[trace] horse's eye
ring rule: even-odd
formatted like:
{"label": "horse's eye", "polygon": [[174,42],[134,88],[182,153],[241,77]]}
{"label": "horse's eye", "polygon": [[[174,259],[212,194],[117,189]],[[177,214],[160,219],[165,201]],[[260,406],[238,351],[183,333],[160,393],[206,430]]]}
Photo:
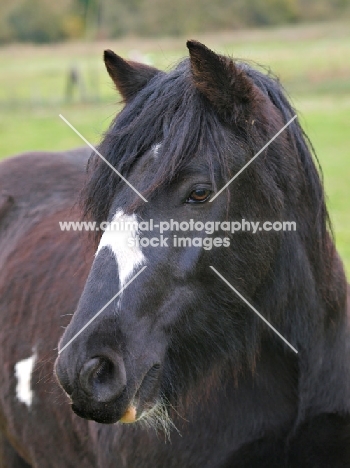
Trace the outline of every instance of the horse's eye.
{"label": "horse's eye", "polygon": [[212,193],[211,190],[202,188],[198,188],[198,189],[193,190],[186,201],[188,203],[203,203],[207,201]]}

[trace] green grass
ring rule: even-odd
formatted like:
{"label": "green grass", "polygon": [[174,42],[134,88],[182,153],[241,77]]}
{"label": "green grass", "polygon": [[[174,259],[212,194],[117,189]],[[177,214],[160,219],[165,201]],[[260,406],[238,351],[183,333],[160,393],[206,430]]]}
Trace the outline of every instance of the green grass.
{"label": "green grass", "polygon": [[[173,39],[166,38],[157,40],[129,39],[111,43],[96,43],[66,44],[54,46],[13,46],[0,49],[0,155],[3,157],[29,150],[55,150],[71,148],[83,144],[58,116],[61,112],[91,143],[97,143],[112,118],[119,108],[117,95],[104,68],[101,57],[103,49],[111,48],[123,56],[142,54],[156,66],[163,69],[171,68],[181,57],[186,56],[185,39]],[[300,114],[301,122],[316,148],[323,170],[329,210],[333,222],[337,245],[349,273],[350,271],[350,81],[350,28],[344,22],[316,25],[225,33],[195,37],[217,51],[253,61],[270,67],[281,79]],[[73,65],[79,69],[84,80],[85,103],[76,95],[71,103],[66,102],[65,91],[68,71]]]}
{"label": "green grass", "polygon": [[304,109],[302,121],[305,129],[314,144],[323,171],[328,207],[335,232],[336,244],[345,263],[348,274],[350,270],[350,146],[350,96],[341,98],[337,96],[331,100],[317,97],[304,100]]}

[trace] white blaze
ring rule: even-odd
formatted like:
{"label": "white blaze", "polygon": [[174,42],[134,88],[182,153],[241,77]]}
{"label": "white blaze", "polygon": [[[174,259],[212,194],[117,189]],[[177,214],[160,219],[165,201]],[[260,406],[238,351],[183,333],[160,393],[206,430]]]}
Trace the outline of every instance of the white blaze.
{"label": "white blaze", "polygon": [[139,246],[135,242],[138,229],[138,223],[135,215],[127,216],[120,209],[113,218],[111,229],[105,231],[102,237],[97,251],[96,256],[102,248],[107,247],[112,251],[116,258],[120,283],[121,288],[133,274],[137,267],[141,266],[145,262],[145,258]]}
{"label": "white blaze", "polygon": [[33,354],[32,356],[22,360],[15,364],[15,375],[17,380],[16,395],[19,401],[26,404],[29,408],[31,406],[33,398],[33,392],[31,386],[31,381],[32,373],[36,359],[36,354]]}

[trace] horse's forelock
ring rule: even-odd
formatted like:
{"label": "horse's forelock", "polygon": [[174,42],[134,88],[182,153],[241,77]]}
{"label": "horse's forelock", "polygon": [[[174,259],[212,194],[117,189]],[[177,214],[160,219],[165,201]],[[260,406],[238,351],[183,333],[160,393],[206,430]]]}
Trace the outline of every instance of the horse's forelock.
{"label": "horse's forelock", "polygon": [[[100,151],[109,162],[127,177],[136,161],[156,143],[162,143],[158,150],[158,171],[147,173],[147,187],[142,188],[148,200],[165,185],[170,183],[179,172],[197,155],[202,156],[211,172],[211,179],[215,182],[214,168],[220,168],[222,178],[227,179],[231,176],[232,162],[232,141],[237,140],[247,148],[252,157],[295,113],[280,84],[274,77],[256,70],[241,61],[235,65],[235,80],[250,80],[243,93],[242,102],[248,98],[249,86],[260,93],[260,110],[265,120],[244,119],[244,123],[230,125],[224,121],[221,115],[198,87],[198,76],[194,79],[193,58],[182,61],[171,73],[155,75],[150,83],[142,89],[114,120],[99,147]],[[296,175],[300,180],[304,179],[305,192],[310,208],[317,210],[318,216],[320,242],[326,238],[327,213],[324,201],[322,184],[319,175],[312,159],[312,155],[304,134],[298,123],[295,121],[285,130],[283,151],[289,152],[287,157],[298,160],[300,173]],[[81,199],[86,217],[101,223],[107,219],[111,205],[120,184],[123,184],[108,166],[95,155],[90,162],[90,176],[82,194]],[[284,174],[281,166],[281,177],[289,178],[289,174]],[[132,200],[131,205],[137,206],[138,200]],[[226,63],[224,67],[227,74],[230,68]],[[261,170],[261,161],[257,160],[257,166]],[[208,70],[203,75],[208,78]]]}

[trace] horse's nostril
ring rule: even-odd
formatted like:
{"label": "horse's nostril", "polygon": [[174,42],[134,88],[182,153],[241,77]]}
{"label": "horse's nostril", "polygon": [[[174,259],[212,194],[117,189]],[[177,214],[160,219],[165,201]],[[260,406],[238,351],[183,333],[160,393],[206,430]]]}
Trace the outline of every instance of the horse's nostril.
{"label": "horse's nostril", "polygon": [[123,390],[126,384],[126,376],[123,362],[114,362],[108,358],[104,357],[94,357],[87,361],[83,366],[80,372],[79,377],[80,384],[83,390],[91,397],[95,400],[101,402],[107,402],[118,397]]}
{"label": "horse's nostril", "polygon": [[95,381],[102,372],[104,366],[105,367],[104,361],[97,357],[91,359],[85,363],[81,370],[80,375],[80,382],[82,387],[87,394],[92,394]]}

